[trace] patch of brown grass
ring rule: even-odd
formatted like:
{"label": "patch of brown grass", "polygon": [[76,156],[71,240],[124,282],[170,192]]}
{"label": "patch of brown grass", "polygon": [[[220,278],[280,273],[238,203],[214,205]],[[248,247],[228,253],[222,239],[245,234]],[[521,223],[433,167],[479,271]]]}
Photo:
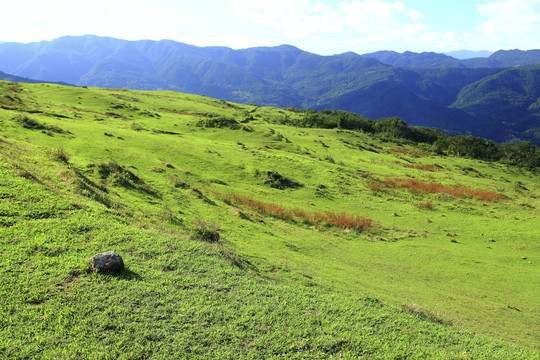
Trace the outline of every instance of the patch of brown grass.
{"label": "patch of brown grass", "polygon": [[433,165],[427,164],[412,164],[400,162],[395,162],[398,164],[405,167],[421,170],[429,171],[433,171],[437,168]]}
{"label": "patch of brown grass", "polygon": [[346,229],[353,229],[358,232],[367,231],[373,224],[373,219],[352,215],[342,212],[335,213],[330,211],[322,212],[309,212],[299,208],[286,208],[278,204],[266,203],[254,199],[250,197],[232,193],[219,195],[222,199],[239,204],[263,214],[273,216],[277,218],[289,221],[301,220],[303,222],[317,226],[325,224],[334,227]]}
{"label": "patch of brown grass", "polygon": [[413,192],[440,193],[448,194],[448,195],[456,197],[469,197],[488,202],[505,199],[503,195],[487,190],[480,190],[463,187],[453,187],[445,186],[436,182],[427,182],[415,179],[395,178],[388,178],[383,182],[379,182],[370,186],[371,189],[392,188],[396,188],[407,189]]}
{"label": "patch of brown grass", "polygon": [[19,84],[14,84],[9,87],[10,90],[17,93],[22,91],[22,86]]}
{"label": "patch of brown grass", "polygon": [[434,208],[433,204],[429,201],[425,201],[427,202],[423,203],[421,207],[426,209],[428,210],[432,210]]}
{"label": "patch of brown grass", "polygon": [[429,154],[425,152],[421,152],[415,151],[405,148],[393,148],[395,149],[391,149],[391,151],[396,153],[403,154],[409,154],[416,155],[421,157],[425,157],[429,156]]}

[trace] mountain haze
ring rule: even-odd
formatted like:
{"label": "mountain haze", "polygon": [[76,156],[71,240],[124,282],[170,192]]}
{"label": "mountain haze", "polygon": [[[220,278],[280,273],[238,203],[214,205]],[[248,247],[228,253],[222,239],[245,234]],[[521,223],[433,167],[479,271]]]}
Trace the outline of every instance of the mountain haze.
{"label": "mountain haze", "polygon": [[16,76],[4,73],[5,72],[0,72],[0,80],[6,81],[19,82],[31,83],[35,83],[39,82],[39,81],[21,77]]}
{"label": "mountain haze", "polygon": [[500,50],[488,56],[483,56],[461,59],[445,54],[430,52],[417,53],[408,51],[401,53],[393,51],[379,51],[362,55],[362,56],[374,58],[385,64],[393,66],[402,66],[418,68],[444,68],[451,67],[474,68],[501,68],[527,65],[540,64],[540,50],[529,50],[525,51],[517,50]]}
{"label": "mountain haze", "polygon": [[430,52],[417,53],[408,51],[401,53],[393,51],[379,51],[362,55],[362,56],[374,58],[385,64],[393,66],[402,66],[411,67],[430,68],[459,67],[467,67],[459,60],[447,55]]}
{"label": "mountain haze", "polygon": [[[26,44],[16,43],[0,43],[0,71],[22,77],[90,86],[147,90],[172,90],[209,96],[239,103],[302,108],[342,110],[355,112],[373,118],[399,116],[412,125],[428,126],[486,137],[498,141],[505,141],[515,137],[540,143],[536,129],[540,127],[540,118],[536,107],[539,84],[533,81],[527,84],[527,94],[520,98],[506,97],[499,113],[499,94],[504,97],[512,91],[513,82],[489,80],[509,67],[540,63],[540,50],[520,51],[497,51],[487,58],[460,60],[443,54],[406,52],[402,54],[386,51],[363,55],[348,53],[332,56],[321,56],[287,45],[236,50],[225,47],[198,47],[169,40],[153,41],[148,40],[132,41],[88,35],[77,37],[64,37],[53,40]],[[472,95],[471,89],[482,88],[481,83],[488,81],[491,90],[490,101],[480,101]],[[533,76],[533,68],[524,68],[517,81]]]}
{"label": "mountain haze", "polygon": [[492,53],[492,52],[485,50],[478,51],[468,50],[455,50],[457,51],[453,51],[447,52],[444,54],[461,60],[473,58],[484,57],[489,57]]}

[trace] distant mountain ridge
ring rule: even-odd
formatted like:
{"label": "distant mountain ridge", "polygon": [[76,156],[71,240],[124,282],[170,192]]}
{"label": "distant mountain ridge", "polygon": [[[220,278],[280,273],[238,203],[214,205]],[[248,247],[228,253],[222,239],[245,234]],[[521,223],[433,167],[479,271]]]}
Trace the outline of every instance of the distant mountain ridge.
{"label": "distant mountain ridge", "polygon": [[370,53],[361,55],[361,56],[373,58],[387,65],[396,66],[428,68],[459,67],[468,67],[461,63],[462,61],[447,55],[432,52],[414,53],[416,52],[407,51],[403,53],[399,53],[394,51],[377,51],[379,52]]}
{"label": "distant mountain ridge", "polygon": [[[235,102],[286,107],[343,110],[359,113],[372,118],[398,116],[412,125],[429,126],[487,137],[497,141],[504,141],[516,137],[540,143],[540,114],[536,110],[538,82],[528,85],[527,95],[518,99],[508,94],[518,94],[515,83],[536,76],[536,68],[524,66],[514,81],[501,81],[496,75],[506,72],[508,67],[540,63],[540,50],[518,51],[498,51],[488,57],[460,60],[443,54],[406,52],[401,54],[387,51],[361,55],[352,52],[331,56],[322,56],[310,53],[289,45],[234,50],[226,47],[199,47],[169,40],[153,41],[149,40],[131,41],[88,35],[75,37],[69,36],[47,41],[26,44],[14,43],[0,43],[0,71],[22,77],[91,86],[153,90],[172,90],[209,96]],[[485,89],[487,85],[491,90],[489,97],[474,98],[478,92],[471,89]],[[504,117],[497,116],[499,103]]]}
{"label": "distant mountain ridge", "polygon": [[469,50],[463,49],[465,50],[450,51],[443,54],[462,60],[473,58],[484,58],[489,57],[492,53],[491,51],[483,50],[477,51]]}
{"label": "distant mountain ridge", "polygon": [[17,76],[5,73],[0,71],[0,80],[7,81],[17,82],[32,83],[38,83],[41,81]]}
{"label": "distant mountain ridge", "polygon": [[51,82],[33,79],[22,77],[17,76],[5,73],[0,71],[0,80],[7,81],[15,82],[32,83],[53,83],[63,85],[71,85],[64,82]]}
{"label": "distant mountain ridge", "polygon": [[460,59],[444,54],[429,52],[416,53],[408,51],[401,53],[393,51],[380,51],[361,55],[361,56],[374,58],[385,64],[393,66],[402,66],[420,68],[441,68],[452,67],[475,68],[487,67],[488,68],[498,68],[529,65],[540,64],[540,50],[499,50],[486,57],[479,57]]}

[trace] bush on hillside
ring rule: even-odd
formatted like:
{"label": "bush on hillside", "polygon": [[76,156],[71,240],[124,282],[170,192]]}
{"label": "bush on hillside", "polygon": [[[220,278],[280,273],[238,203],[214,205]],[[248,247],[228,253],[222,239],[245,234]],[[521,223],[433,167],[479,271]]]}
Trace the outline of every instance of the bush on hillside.
{"label": "bush on hillside", "polygon": [[302,184],[292,179],[286,177],[282,175],[277,172],[271,171],[266,172],[266,177],[264,181],[264,184],[268,185],[273,188],[279,189],[281,190],[289,188],[295,188],[302,187]]}
{"label": "bush on hillside", "polygon": [[242,128],[242,125],[235,120],[235,119],[223,116],[219,116],[201,120],[197,122],[196,126],[200,127],[215,128],[228,128],[234,130],[238,130]]}
{"label": "bush on hillside", "polygon": [[49,153],[52,158],[57,161],[60,162],[67,164],[68,164],[70,159],[69,154],[68,154],[62,149],[54,149],[56,150],[51,150]]}
{"label": "bush on hillside", "polygon": [[199,218],[192,225],[190,233],[190,239],[208,242],[220,242],[220,233],[219,235],[220,228],[216,224],[210,223]]}
{"label": "bush on hillside", "polygon": [[89,164],[89,168],[95,168],[100,177],[113,185],[138,190],[154,197],[159,197],[159,194],[155,191],[138,176],[124,166],[120,165],[113,160],[112,160],[107,163]]}
{"label": "bush on hillside", "polygon": [[66,131],[57,126],[53,125],[49,125],[28,117],[27,115],[16,115],[13,119],[21,124],[24,128],[34,130],[40,130],[52,136],[51,132],[58,133],[65,133]]}

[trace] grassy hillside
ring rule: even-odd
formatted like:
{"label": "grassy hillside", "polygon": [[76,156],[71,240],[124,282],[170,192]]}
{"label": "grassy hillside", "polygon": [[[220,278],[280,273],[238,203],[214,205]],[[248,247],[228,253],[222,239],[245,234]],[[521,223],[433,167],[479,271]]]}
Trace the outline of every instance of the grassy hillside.
{"label": "grassy hillside", "polygon": [[[282,109],[240,105],[204,97],[171,92],[149,92],[0,82],[0,242],[1,300],[0,352],[4,357],[121,358],[199,357],[210,358],[326,358],[330,357],[421,358],[540,358],[538,296],[539,204],[538,174],[500,164],[431,155],[426,148],[387,142],[360,132],[298,128],[274,124],[285,117],[294,118],[302,115]],[[89,273],[88,258],[100,251],[115,250],[123,256],[128,268],[118,276]]]}

